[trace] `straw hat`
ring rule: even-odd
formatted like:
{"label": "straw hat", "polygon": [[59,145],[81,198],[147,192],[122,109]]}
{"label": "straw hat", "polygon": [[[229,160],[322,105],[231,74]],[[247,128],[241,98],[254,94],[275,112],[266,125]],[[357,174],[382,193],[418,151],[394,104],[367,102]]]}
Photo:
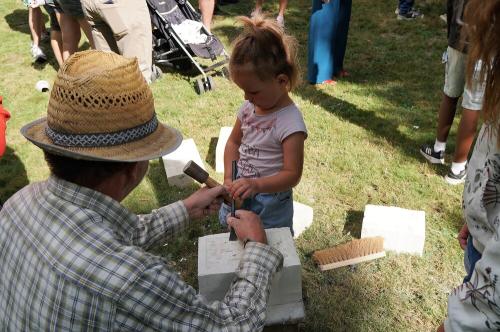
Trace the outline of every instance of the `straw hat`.
{"label": "straw hat", "polygon": [[25,137],[40,148],[49,152],[77,159],[104,161],[123,161],[130,162],[154,159],[172,151],[180,145],[182,138],[181,134],[175,129],[157,122],[152,94],[139,69],[137,60],[125,58],[117,54],[92,50],[73,54],[59,71],[55,80],[49,101],[46,118],[42,118],[24,126],[20,131]]}

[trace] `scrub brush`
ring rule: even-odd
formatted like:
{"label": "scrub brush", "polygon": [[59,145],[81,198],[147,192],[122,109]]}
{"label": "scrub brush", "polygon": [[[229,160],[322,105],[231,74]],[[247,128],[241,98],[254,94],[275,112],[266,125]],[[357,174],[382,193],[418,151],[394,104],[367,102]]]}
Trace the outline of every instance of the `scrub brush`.
{"label": "scrub brush", "polygon": [[357,264],[361,262],[377,259],[385,256],[385,252],[383,246],[384,237],[367,237],[369,238],[356,239],[341,245],[327,249],[315,251],[313,257],[322,272],[323,271],[333,269],[344,266]]}

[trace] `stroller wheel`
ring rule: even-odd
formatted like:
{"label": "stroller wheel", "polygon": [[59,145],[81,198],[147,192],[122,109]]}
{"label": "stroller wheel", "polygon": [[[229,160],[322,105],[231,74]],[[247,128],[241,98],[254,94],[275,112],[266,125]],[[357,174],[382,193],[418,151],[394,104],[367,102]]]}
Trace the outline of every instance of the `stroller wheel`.
{"label": "stroller wheel", "polygon": [[208,76],[207,79],[206,83],[205,81],[207,87],[207,91],[210,90],[215,90],[215,83],[212,77],[210,76]]}
{"label": "stroller wheel", "polygon": [[226,79],[230,80],[230,75],[229,71],[227,67],[224,67],[221,69],[223,77],[227,78]]}
{"label": "stroller wheel", "polygon": [[204,83],[203,83],[202,79],[197,79],[195,83],[195,88],[196,92],[200,95],[202,95],[205,91]]}

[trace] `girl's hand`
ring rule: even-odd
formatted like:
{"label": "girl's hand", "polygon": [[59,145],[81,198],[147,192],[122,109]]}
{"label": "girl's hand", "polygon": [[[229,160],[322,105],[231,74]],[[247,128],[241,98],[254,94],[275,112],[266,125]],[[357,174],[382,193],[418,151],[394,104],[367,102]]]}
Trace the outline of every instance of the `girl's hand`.
{"label": "girl's hand", "polygon": [[235,199],[245,199],[259,193],[257,183],[255,179],[241,178],[234,181],[229,187],[229,192],[231,196]]}

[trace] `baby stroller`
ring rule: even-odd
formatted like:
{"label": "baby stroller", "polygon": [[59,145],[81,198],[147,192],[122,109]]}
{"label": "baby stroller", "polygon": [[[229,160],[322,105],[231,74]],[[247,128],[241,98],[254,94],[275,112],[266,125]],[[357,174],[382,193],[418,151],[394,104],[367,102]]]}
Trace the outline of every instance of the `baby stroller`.
{"label": "baby stroller", "polygon": [[[187,0],[146,0],[150,13],[153,29],[153,61],[157,63],[172,66],[179,70],[186,71],[194,69],[203,76],[196,80],[195,88],[199,95],[215,88],[214,82],[210,74],[220,69],[223,76],[228,77],[228,71],[226,65],[228,61],[228,55],[219,39],[208,32],[201,22],[201,17]],[[212,60],[210,66],[202,66],[194,57]],[[223,60],[217,62],[219,56],[223,56]]]}

